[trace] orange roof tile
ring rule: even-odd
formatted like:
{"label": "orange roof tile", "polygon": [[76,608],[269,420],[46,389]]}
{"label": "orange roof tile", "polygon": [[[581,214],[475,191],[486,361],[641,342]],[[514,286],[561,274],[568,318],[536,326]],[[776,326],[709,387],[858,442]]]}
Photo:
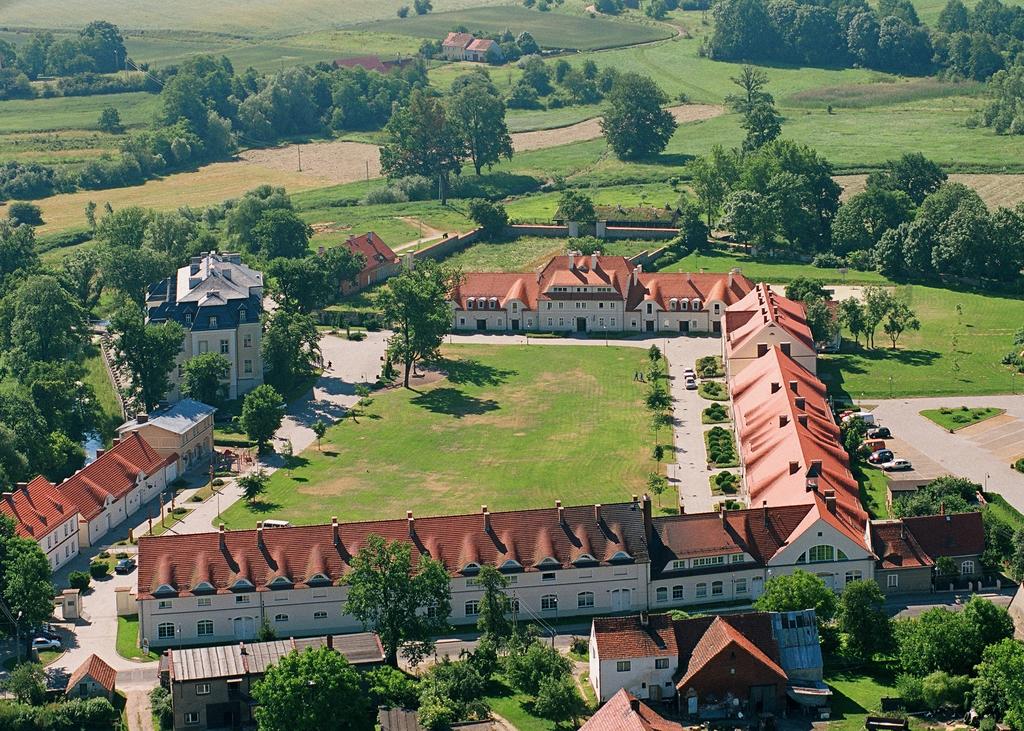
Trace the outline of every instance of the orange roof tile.
{"label": "orange roof tile", "polygon": [[797,340],[813,350],[815,346],[811,331],[806,321],[806,314],[803,304],[777,294],[767,285],[762,283],[754,287],[740,300],[727,309],[725,335],[727,356],[760,337],[765,328],[776,327],[780,328]]}
{"label": "orange roof tile", "polygon": [[113,692],[115,688],[116,672],[113,668],[96,655],[92,654],[72,673],[67,686],[67,692],[71,692],[75,685],[87,676],[91,678],[109,693]]}
{"label": "orange roof tile", "polygon": [[678,723],[664,719],[648,706],[623,688],[614,695],[589,719],[580,727],[580,731],[683,731],[683,726]]}
{"label": "orange roof tile", "polygon": [[667,614],[653,614],[648,616],[646,626],[639,615],[611,617],[594,617],[593,622],[593,631],[601,661],[648,657],[678,656],[678,649],[672,617]]}
{"label": "orange roof tile", "polygon": [[108,495],[118,501],[134,488],[140,475],[152,476],[157,470],[176,459],[176,455],[162,457],[135,431],[121,438],[120,442],[104,453],[94,461],[60,484],[59,490],[78,510],[84,519],[90,520],[100,514],[104,508],[104,501]]}
{"label": "orange roof tile", "polygon": [[871,526],[872,549],[878,558],[878,565],[884,569],[898,569],[928,567],[935,564],[910,532],[906,530],[902,520],[872,521]]}
{"label": "orange roof tile", "polygon": [[39,540],[52,532],[78,512],[70,500],[59,492],[56,487],[42,476],[38,476],[29,483],[17,485],[13,491],[0,496],[0,512],[14,519],[17,536]]}
{"label": "orange roof tile", "polygon": [[767,642],[760,643],[764,649],[731,624],[728,618],[718,616],[713,618],[710,625],[690,652],[689,661],[677,684],[677,688],[683,688],[697,675],[709,665],[717,660],[727,651],[733,652],[739,651],[748,655],[764,667],[767,672],[776,676],[783,684],[789,679],[777,661],[777,649]]}
{"label": "orange roof tile", "polygon": [[985,541],[983,520],[980,512],[910,517],[902,519],[908,532],[912,535],[925,552],[934,560],[946,556],[951,557],[981,555],[985,549]]}
{"label": "orange roof tile", "polygon": [[362,235],[350,237],[343,243],[354,253],[362,254],[366,262],[361,272],[371,271],[385,264],[398,262],[398,255],[374,232],[368,232]]}

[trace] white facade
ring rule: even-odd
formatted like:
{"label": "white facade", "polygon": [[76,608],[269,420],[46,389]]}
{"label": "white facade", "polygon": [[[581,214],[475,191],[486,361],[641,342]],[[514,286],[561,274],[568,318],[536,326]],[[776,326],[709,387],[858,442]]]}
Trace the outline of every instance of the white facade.
{"label": "white facade", "polygon": [[82,546],[94,546],[109,531],[122,523],[130,516],[136,513],[144,503],[154,499],[177,477],[177,466],[175,462],[156,470],[153,475],[139,475],[134,486],[118,500],[109,495],[105,498],[102,511],[91,519],[79,518],[79,539]]}
{"label": "white facade", "polygon": [[678,655],[667,650],[663,656],[655,656],[624,658],[616,660],[602,660],[599,655],[595,631],[592,625],[589,647],[589,677],[599,703],[604,703],[623,688],[640,699],[658,700],[675,696],[674,675],[678,669]]}
{"label": "white facade", "polygon": [[56,527],[48,534],[40,538],[37,542],[40,548],[46,556],[52,571],[57,569],[76,557],[79,552],[79,531],[78,514],[76,513]]}

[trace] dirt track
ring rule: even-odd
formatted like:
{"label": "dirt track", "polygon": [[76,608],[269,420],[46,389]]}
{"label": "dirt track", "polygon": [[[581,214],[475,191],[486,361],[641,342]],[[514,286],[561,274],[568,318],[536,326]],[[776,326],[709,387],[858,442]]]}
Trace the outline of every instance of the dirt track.
{"label": "dirt track", "polygon": [[[237,156],[244,162],[289,173],[299,174],[331,183],[339,184],[380,177],[379,148],[375,145],[366,143],[336,141],[301,144],[301,174],[298,170],[299,154],[295,145],[248,150]],[[600,118],[593,118],[567,127],[511,134],[516,152],[542,149],[601,137]],[[725,111],[720,105],[691,104],[669,108],[678,123],[696,122],[716,117]]]}

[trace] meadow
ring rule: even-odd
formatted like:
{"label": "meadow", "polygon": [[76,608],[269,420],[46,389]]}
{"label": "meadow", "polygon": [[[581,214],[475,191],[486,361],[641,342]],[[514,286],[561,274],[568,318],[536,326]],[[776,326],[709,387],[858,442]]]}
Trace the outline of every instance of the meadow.
{"label": "meadow", "polygon": [[[479,242],[446,259],[446,263],[466,271],[509,272],[530,272],[547,263],[553,256],[564,254],[567,248],[565,239],[533,237],[528,236],[510,240],[497,242]],[[608,241],[601,246],[602,254],[631,257],[660,245],[656,242],[642,241]]]}
{"label": "meadow", "polygon": [[[311,446],[291,473],[279,469],[271,478],[267,493],[254,505],[237,502],[222,515],[229,528],[251,527],[257,520],[274,516],[297,523],[323,522],[334,514],[345,520],[402,517],[409,508],[419,515],[472,512],[484,504],[497,511],[543,506],[584,493],[594,502],[620,502],[641,489],[654,464],[650,457],[651,436],[642,391],[630,376],[646,362],[646,351],[637,348],[552,346],[455,346],[442,348],[447,377],[427,384],[414,382],[412,390],[393,388],[373,394],[371,405],[328,429],[321,451]],[[543,347],[543,359],[534,350]]]}

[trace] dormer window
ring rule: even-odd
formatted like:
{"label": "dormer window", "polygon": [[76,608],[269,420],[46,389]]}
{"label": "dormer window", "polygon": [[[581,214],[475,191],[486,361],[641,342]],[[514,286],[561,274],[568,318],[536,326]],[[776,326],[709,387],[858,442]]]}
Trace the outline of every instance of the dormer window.
{"label": "dormer window", "polygon": [[462,568],[461,572],[464,574],[475,574],[479,572],[481,567],[479,563],[475,562],[469,562]]}
{"label": "dormer window", "polygon": [[699,311],[701,308],[701,303],[699,299],[694,299],[692,302],[692,310],[695,311]]}
{"label": "dormer window", "polygon": [[683,312],[688,310],[688,300],[684,299],[680,302],[680,308]]}
{"label": "dormer window", "polygon": [[618,561],[630,561],[634,558],[626,552],[620,550],[615,553],[609,560],[613,562]]}
{"label": "dormer window", "polygon": [[502,571],[513,571],[522,569],[522,565],[517,561],[512,559],[508,559],[503,562],[499,568]]}
{"label": "dormer window", "polygon": [[160,584],[153,593],[156,595],[172,593],[176,593],[176,589],[172,586],[167,584]]}
{"label": "dormer window", "polygon": [[475,298],[471,297],[469,297],[466,302],[467,307],[468,311],[474,309],[475,302]]}
{"label": "dormer window", "polygon": [[193,592],[200,592],[213,591],[214,589],[213,585],[207,581],[201,581],[193,588]]}
{"label": "dormer window", "polygon": [[321,573],[317,573],[308,579],[306,583],[309,584],[325,584],[330,583],[330,578],[325,575]]}
{"label": "dormer window", "polygon": [[191,325],[192,323],[192,313],[187,311],[184,315],[184,320],[187,325]]}
{"label": "dormer window", "polygon": [[209,319],[209,327],[212,328],[217,328],[218,326],[218,318],[215,316],[210,316]]}
{"label": "dormer window", "polygon": [[588,553],[582,554],[573,561],[574,564],[594,563],[598,562],[595,557]]}
{"label": "dormer window", "polygon": [[677,311],[679,308],[679,302],[677,298],[672,298],[670,301],[670,309],[673,311]]}
{"label": "dormer window", "polygon": [[669,570],[682,570],[686,569],[687,565],[687,561],[684,559],[677,559],[671,561],[668,567]]}
{"label": "dormer window", "polygon": [[244,308],[239,310],[239,321],[242,322],[246,322],[247,314],[246,315],[246,310]]}
{"label": "dormer window", "polygon": [[278,587],[291,586],[292,582],[288,578],[283,576],[279,576],[274,579],[270,582],[270,587]]}
{"label": "dormer window", "polygon": [[239,578],[232,584],[230,588],[235,591],[242,591],[251,590],[255,587],[251,582],[243,578]]}
{"label": "dormer window", "polygon": [[562,565],[554,558],[549,556],[544,558],[535,565],[538,567],[553,567]]}

